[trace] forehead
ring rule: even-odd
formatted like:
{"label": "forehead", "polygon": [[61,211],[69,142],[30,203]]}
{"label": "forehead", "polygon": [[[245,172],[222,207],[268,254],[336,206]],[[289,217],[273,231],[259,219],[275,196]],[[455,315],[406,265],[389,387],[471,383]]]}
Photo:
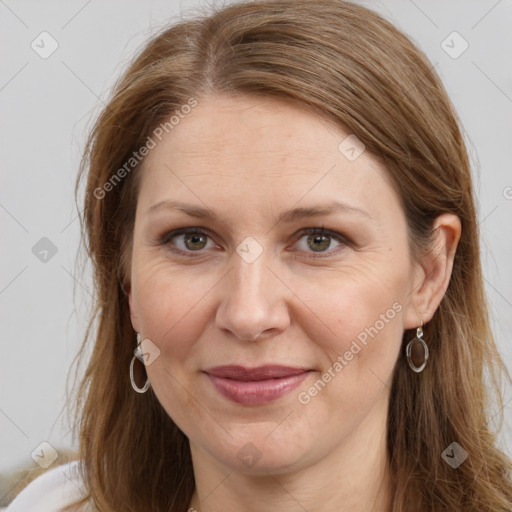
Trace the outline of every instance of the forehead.
{"label": "forehead", "polygon": [[353,160],[354,152],[347,154],[347,148],[354,147],[357,154],[362,148],[354,142],[353,135],[307,109],[278,99],[246,96],[214,96],[198,100],[198,105],[165,135],[146,158],[142,169],[143,175],[139,199],[145,208],[159,200],[172,199],[184,194],[193,199],[205,202],[229,197],[232,205],[294,203],[306,196],[313,201],[329,198],[350,198],[360,201],[372,203],[372,195],[397,201],[384,168],[365,151]]}
{"label": "forehead", "polygon": [[[254,157],[264,159],[266,163],[282,164],[287,161],[291,162],[314,161],[321,152],[324,156],[335,155],[338,151],[338,144],[343,133],[326,120],[321,118],[305,108],[291,102],[268,97],[236,96],[211,96],[198,101],[198,105],[174,127],[159,144],[160,150],[154,151],[149,160],[160,153],[175,151],[175,157],[187,164],[187,160],[221,160],[227,163],[231,160],[246,160],[250,162]],[[267,169],[263,166],[257,166],[261,175],[277,169]],[[242,174],[247,165],[237,170],[237,175]]]}

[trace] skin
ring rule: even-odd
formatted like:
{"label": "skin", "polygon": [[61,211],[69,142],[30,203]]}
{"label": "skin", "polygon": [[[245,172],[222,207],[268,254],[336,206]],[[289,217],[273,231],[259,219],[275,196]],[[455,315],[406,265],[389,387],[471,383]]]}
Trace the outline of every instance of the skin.
{"label": "skin", "polygon": [[[387,468],[386,425],[392,373],[401,351],[403,331],[430,321],[446,290],[460,233],[459,218],[445,213],[436,219],[433,252],[418,263],[411,258],[404,214],[385,169],[366,151],[352,162],[337,148],[349,133],[310,112],[281,100],[216,95],[202,98],[195,109],[166,135],[146,158],[136,212],[129,294],[132,328],[157,346],[161,353],[145,368],[154,393],[168,414],[189,438],[197,488],[190,505],[201,512],[258,511],[390,511],[391,479]],[[259,406],[236,404],[221,396],[201,370],[228,363],[253,367],[269,363],[307,367],[313,370],[299,387],[275,401]],[[374,326],[384,313],[388,321],[347,364],[305,405],[297,397],[308,390],[367,327]],[[279,214],[293,208],[324,204],[336,200],[364,210],[368,215],[348,210],[277,223]],[[149,213],[148,208],[163,200],[178,201],[213,210],[220,219],[192,217],[176,209],[161,207]],[[254,238],[264,251],[250,264],[235,250],[248,235]],[[177,235],[158,242],[167,232],[183,227],[200,227],[208,231],[206,238]],[[347,243],[328,236],[320,241],[300,230],[323,227],[345,235]],[[236,454],[251,450],[258,462],[250,466]]]}

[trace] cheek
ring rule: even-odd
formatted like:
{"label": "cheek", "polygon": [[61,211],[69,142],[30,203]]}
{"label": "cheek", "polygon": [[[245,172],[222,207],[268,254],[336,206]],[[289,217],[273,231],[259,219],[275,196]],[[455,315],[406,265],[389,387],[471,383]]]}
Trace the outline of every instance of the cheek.
{"label": "cheek", "polygon": [[[339,355],[351,349],[352,341],[357,340],[363,345],[377,337],[376,329],[380,340],[400,333],[402,328],[399,312],[402,308],[408,279],[396,269],[404,269],[405,261],[369,260],[365,262],[330,271],[325,269],[319,270],[315,278],[290,274],[286,278],[293,286],[296,299],[289,307],[292,326],[295,322],[309,339],[319,345],[332,361]],[[208,298],[208,294],[216,295],[215,287],[222,286],[222,273],[210,271],[204,267],[198,275],[198,266],[193,267],[175,266],[162,259],[143,261],[140,257],[133,281],[142,335],[157,344],[162,352],[167,354],[175,361],[185,362],[193,353],[195,344],[215,314]]]}
{"label": "cheek", "polygon": [[202,402],[194,397],[194,379],[199,359],[197,341],[204,330],[209,317],[205,310],[208,292],[218,280],[204,276],[203,280],[191,271],[174,268],[167,262],[158,261],[139,266],[140,270],[134,278],[133,285],[136,292],[138,310],[142,334],[158,346],[161,354],[152,364],[146,367],[146,371],[158,400],[171,418],[184,431],[190,431],[190,418],[195,417],[200,425],[203,412]]}
{"label": "cheek", "polygon": [[136,297],[137,310],[140,320],[141,330],[144,337],[152,340],[160,348],[162,355],[168,355],[172,361],[184,361],[186,356],[193,347],[203,328],[203,322],[207,321],[206,315],[203,311],[207,300],[208,292],[218,280],[212,276],[206,275],[200,277],[191,270],[171,266],[167,261],[155,261],[139,266],[139,271],[134,275],[133,284]]}
{"label": "cheek", "polygon": [[[403,331],[402,311],[404,310],[408,287],[407,276],[397,270],[407,268],[404,261],[393,265],[366,265],[364,269],[332,273],[329,277],[314,285],[299,287],[295,290],[306,306],[296,316],[300,321],[300,327],[320,349],[322,370],[326,371],[330,368],[332,373],[345,376],[336,380],[353,389],[370,380],[377,380],[377,376],[384,382],[389,379],[400,349]],[[363,389],[358,389],[357,393],[362,393]],[[336,369],[332,366],[337,362]]]}

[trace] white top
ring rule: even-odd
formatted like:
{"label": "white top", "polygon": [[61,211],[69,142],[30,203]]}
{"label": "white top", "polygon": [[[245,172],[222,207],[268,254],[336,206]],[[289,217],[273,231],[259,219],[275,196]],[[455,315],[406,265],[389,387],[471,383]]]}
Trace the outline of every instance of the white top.
{"label": "white top", "polygon": [[[83,482],[78,472],[79,459],[69,463],[58,466],[47,471],[36,478],[31,482],[22,490],[5,510],[5,512],[60,512],[62,508],[68,505],[86,494]],[[85,510],[82,506],[82,511],[91,510],[89,507]]]}

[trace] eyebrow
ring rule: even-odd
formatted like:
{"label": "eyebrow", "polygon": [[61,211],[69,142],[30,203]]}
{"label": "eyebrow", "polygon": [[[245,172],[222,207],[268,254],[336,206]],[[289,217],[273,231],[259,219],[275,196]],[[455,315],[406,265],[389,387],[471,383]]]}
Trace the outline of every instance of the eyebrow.
{"label": "eyebrow", "polygon": [[[291,223],[302,219],[331,214],[337,212],[362,215],[372,220],[375,220],[367,211],[358,207],[346,203],[335,201],[324,204],[295,208],[282,213],[277,220],[277,222]],[[201,218],[205,218],[220,221],[219,215],[210,209],[177,201],[164,200],[155,204],[148,208],[146,215],[151,214],[163,208],[179,210],[192,217]]]}

